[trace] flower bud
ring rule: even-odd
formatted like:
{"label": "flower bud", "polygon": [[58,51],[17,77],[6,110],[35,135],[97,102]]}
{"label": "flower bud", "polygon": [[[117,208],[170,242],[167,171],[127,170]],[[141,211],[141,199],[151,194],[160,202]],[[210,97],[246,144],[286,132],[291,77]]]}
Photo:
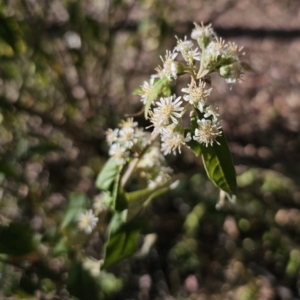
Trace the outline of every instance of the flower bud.
{"label": "flower bud", "polygon": [[224,78],[225,78],[227,83],[234,83],[238,80],[239,80],[242,74],[242,69],[239,63],[236,62],[231,64],[221,66],[219,70],[219,74]]}

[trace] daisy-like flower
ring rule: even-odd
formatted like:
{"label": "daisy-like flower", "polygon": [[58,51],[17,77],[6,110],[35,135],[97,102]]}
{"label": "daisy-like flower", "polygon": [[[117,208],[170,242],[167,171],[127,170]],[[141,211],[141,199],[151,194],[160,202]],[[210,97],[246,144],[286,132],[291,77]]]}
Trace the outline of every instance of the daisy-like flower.
{"label": "daisy-like flower", "polygon": [[151,92],[152,92],[153,87],[154,83],[154,78],[152,78],[151,77],[150,82],[145,81],[143,85],[142,87],[141,85],[142,91],[141,96],[141,100],[145,106],[145,104],[146,104]]}
{"label": "daisy-like flower", "polygon": [[189,66],[193,66],[195,60],[197,60],[199,61],[201,57],[201,55],[198,51],[198,49],[192,49],[193,47],[193,42],[189,40],[186,40],[186,36],[184,40],[178,39],[176,36],[177,41],[177,45],[174,49],[180,52],[181,52],[182,56]]}
{"label": "daisy-like flower", "polygon": [[83,231],[88,234],[92,232],[92,231],[95,227],[98,221],[98,217],[95,217],[92,210],[87,210],[79,216],[78,221],[78,226],[79,230]]}
{"label": "daisy-like flower", "polygon": [[215,36],[214,30],[213,29],[211,25],[212,24],[210,24],[206,26],[205,27],[203,23],[202,22],[200,26],[196,23],[194,23],[195,27],[195,29],[193,29],[191,34],[191,38],[196,40],[204,38],[210,38]]}
{"label": "daisy-like flower", "polygon": [[112,144],[109,151],[109,155],[114,157],[118,165],[124,165],[126,162],[127,157],[128,159],[129,154],[125,147],[122,146],[118,143],[114,143],[116,144]]}
{"label": "daisy-like flower", "polygon": [[190,132],[185,138],[184,135],[179,132],[174,131],[173,129],[169,130],[165,128],[162,132],[161,141],[162,139],[161,149],[164,155],[170,154],[171,152],[175,155],[177,149],[180,154],[181,152],[181,146],[186,144],[185,143],[191,140]]}
{"label": "daisy-like flower", "polygon": [[151,133],[147,131],[143,131],[145,130],[142,128],[136,128],[135,131],[135,137],[136,137],[138,141],[137,146],[139,149],[143,149],[143,148],[151,143]]}
{"label": "daisy-like flower", "polygon": [[176,51],[183,52],[187,52],[191,50],[192,50],[193,46],[193,42],[189,40],[188,41],[186,36],[185,35],[184,40],[179,39],[177,36],[175,36],[177,40],[177,46],[175,48]]}
{"label": "daisy-like flower", "polygon": [[119,129],[117,129],[111,130],[113,129],[108,129],[106,132],[106,139],[108,144],[111,145],[115,142],[117,141],[119,132]]}
{"label": "daisy-like flower", "polygon": [[184,108],[180,106],[182,105],[181,96],[177,98],[176,99],[176,95],[164,98],[160,98],[160,101],[156,102],[157,106],[153,111],[154,111],[155,118],[159,118],[159,123],[163,125],[169,125],[171,121],[173,124],[178,124],[178,119],[182,117],[182,113],[181,113]]}
{"label": "daisy-like flower", "polygon": [[120,127],[124,129],[125,128],[134,128],[138,126],[138,123],[136,122],[134,122],[133,118],[127,118],[126,120],[122,120],[119,125]]}
{"label": "daisy-like flower", "polygon": [[188,85],[188,88],[184,88],[183,87],[182,92],[189,94],[183,96],[183,99],[196,107],[202,112],[203,112],[204,106],[206,102],[207,97],[209,96],[212,90],[212,88],[208,89],[204,88],[206,87],[206,83],[200,80],[199,79],[199,83],[198,87],[195,81]]}
{"label": "daisy-like flower", "polygon": [[213,120],[217,120],[219,115],[219,108],[218,106],[213,104],[214,105],[210,105],[205,108],[205,112],[204,116],[205,118],[209,118],[211,115],[213,118]]}
{"label": "daisy-like flower", "polygon": [[161,153],[160,149],[156,146],[152,146],[148,151],[147,153],[143,155],[137,166],[138,168],[143,169],[150,169],[156,167],[160,167],[164,162],[164,158]]}
{"label": "daisy-like flower", "polygon": [[226,56],[231,57],[233,60],[238,61],[240,60],[241,56],[245,55],[245,52],[241,52],[243,49],[243,47],[238,47],[234,42],[230,42],[227,44],[226,51]]}
{"label": "daisy-like flower", "polygon": [[207,147],[209,143],[212,147],[214,141],[218,144],[220,143],[216,141],[217,136],[219,136],[222,134],[221,127],[217,121],[214,121],[202,119],[203,120],[197,120],[197,122],[199,126],[195,131],[195,136],[194,134],[193,139],[197,141],[206,145],[206,147]]}
{"label": "daisy-like flower", "polygon": [[119,137],[118,141],[127,149],[131,149],[134,145],[135,144],[137,143],[138,139],[135,135],[135,131],[133,128],[129,127],[123,127],[119,132]]}
{"label": "daisy-like flower", "polygon": [[226,45],[224,40],[220,38],[218,39],[215,40],[217,41],[211,41],[207,47],[207,48],[205,51],[205,55],[207,60],[211,60],[215,61],[219,59],[221,58],[219,57],[226,55],[227,53],[227,45]]}
{"label": "daisy-like flower", "polygon": [[180,72],[178,63],[174,61],[178,54],[179,53],[174,51],[172,52],[168,50],[166,52],[165,59],[164,59],[160,56],[161,59],[163,63],[163,68],[160,67],[160,66],[155,69],[157,71],[158,75],[153,75],[152,78],[158,77],[162,78],[163,76],[167,77],[170,81],[177,78],[178,73]]}

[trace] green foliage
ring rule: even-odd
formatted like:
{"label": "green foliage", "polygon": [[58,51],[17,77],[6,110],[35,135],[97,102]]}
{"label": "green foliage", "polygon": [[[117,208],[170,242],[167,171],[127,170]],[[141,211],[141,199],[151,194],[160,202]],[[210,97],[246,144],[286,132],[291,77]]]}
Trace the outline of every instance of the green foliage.
{"label": "green foliage", "polygon": [[35,243],[32,231],[26,226],[22,224],[18,223],[12,223],[8,226],[0,226],[0,253],[6,254],[12,256],[16,256],[28,254],[32,252],[36,251],[37,247],[36,243]]}
{"label": "green foliage", "polygon": [[74,296],[80,300],[100,299],[99,296],[100,291],[99,289],[99,285],[96,281],[87,270],[83,267],[81,262],[78,262],[72,265],[68,273],[67,290]]}
{"label": "green foliage", "polygon": [[124,214],[114,214],[109,226],[108,231],[108,240],[106,244],[104,262],[102,266],[103,270],[107,268],[116,262],[131,255],[136,251],[137,247],[137,240],[139,235],[140,229],[140,223],[135,221],[127,222],[124,221]]}
{"label": "green foliage", "polygon": [[62,230],[71,224],[76,222],[79,215],[88,207],[89,203],[90,202],[88,198],[85,194],[71,193],[69,197],[68,205],[67,205],[62,222],[61,223],[61,228]]}
{"label": "green foliage", "polygon": [[[216,142],[211,145],[206,146],[206,145],[196,142],[192,140],[187,143],[197,156],[201,156],[208,176],[216,186],[230,195],[235,195],[237,186],[236,179],[236,175],[231,155],[224,132],[222,130],[222,135],[217,137]],[[197,127],[196,118],[192,116],[191,121],[193,132]],[[202,114],[197,110],[198,115]]]}
{"label": "green foliage", "polygon": [[116,175],[120,172],[120,168],[113,157],[111,157],[106,163],[105,165],[99,174],[96,180],[96,187],[101,190],[108,191],[112,191],[112,190],[115,180]]}

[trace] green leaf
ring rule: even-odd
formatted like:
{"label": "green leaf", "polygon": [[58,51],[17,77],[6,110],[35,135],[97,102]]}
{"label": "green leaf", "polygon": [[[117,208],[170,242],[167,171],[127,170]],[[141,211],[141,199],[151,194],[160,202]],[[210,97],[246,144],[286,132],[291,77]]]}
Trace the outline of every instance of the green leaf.
{"label": "green leaf", "polygon": [[221,144],[219,146],[215,141],[212,146],[207,146],[200,144],[202,156],[206,171],[209,177],[216,186],[223,190],[231,195],[235,195],[237,186],[236,181],[236,174],[231,155],[224,132],[223,131],[221,136],[217,137],[217,141]]}
{"label": "green leaf", "polygon": [[78,216],[85,210],[90,202],[89,198],[84,194],[75,193],[71,193],[69,197],[69,199],[67,207],[65,211],[64,217],[61,224],[61,229],[65,228],[73,222],[77,221]]}
{"label": "green leaf", "polygon": [[139,235],[140,230],[140,226],[135,222],[124,223],[124,215],[116,213],[113,217],[109,226],[109,238],[106,244],[105,251],[105,255],[104,262],[101,269],[106,269],[110,266],[118,261],[131,255],[136,251],[137,247],[137,242]]}
{"label": "green leaf", "polygon": [[33,234],[29,228],[23,224],[16,223],[12,223],[8,226],[0,226],[0,253],[4,253],[10,255],[22,255],[30,253],[36,250],[36,246],[33,239]]}
{"label": "green leaf", "polygon": [[77,262],[71,266],[71,268],[68,273],[67,285],[67,289],[71,295],[76,297],[80,300],[100,299],[99,296],[100,290],[98,285],[96,281],[87,270],[83,268],[81,262]]}
{"label": "green leaf", "polygon": [[[206,146],[200,143],[195,144],[193,140],[187,143],[197,156],[201,155],[203,160],[206,171],[208,176],[215,185],[230,195],[235,195],[237,186],[236,179],[236,175],[231,155],[224,132],[222,130],[222,135],[217,137],[218,145],[215,141],[212,146],[210,145]],[[197,121],[197,117],[201,119],[205,116],[197,109],[195,109],[197,116],[191,117],[192,133],[191,131],[192,136],[198,126]]]}
{"label": "green leaf", "polygon": [[114,182],[117,175],[120,171],[120,168],[113,157],[111,157],[106,163],[101,171],[98,175],[97,179],[96,180],[96,187],[99,189],[106,191],[111,191]]}
{"label": "green leaf", "polygon": [[147,119],[148,113],[152,103],[153,103],[154,99],[155,101],[163,91],[168,84],[169,82],[170,81],[166,78],[168,77],[164,77],[155,82],[151,91],[152,92],[150,92],[145,105],[145,109],[144,114],[146,119]]}

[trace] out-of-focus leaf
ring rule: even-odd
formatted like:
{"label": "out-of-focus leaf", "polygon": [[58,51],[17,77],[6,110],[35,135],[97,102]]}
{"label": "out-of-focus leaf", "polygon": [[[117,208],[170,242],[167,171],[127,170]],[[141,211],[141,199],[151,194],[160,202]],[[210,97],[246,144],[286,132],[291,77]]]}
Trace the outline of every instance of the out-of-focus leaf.
{"label": "out-of-focus leaf", "polygon": [[113,217],[109,226],[109,238],[106,245],[105,250],[105,255],[104,262],[102,266],[103,270],[107,268],[116,262],[120,260],[129,256],[135,252],[137,248],[137,240],[139,235],[140,229],[140,224],[134,222],[124,223],[124,216],[120,214],[116,213]]}
{"label": "out-of-focus leaf", "polygon": [[71,194],[70,194],[68,203],[67,207],[65,211],[64,217],[61,224],[61,228],[65,228],[66,227],[71,223],[76,221],[78,217],[87,207],[89,203],[90,202],[88,198],[85,194],[73,193]]}
{"label": "out-of-focus leaf", "polygon": [[3,160],[0,160],[0,173],[2,173],[7,177],[16,178],[16,174],[12,166],[7,162]]}
{"label": "out-of-focus leaf", "polygon": [[23,224],[16,223],[12,223],[8,226],[0,226],[0,253],[3,253],[14,256],[17,255],[22,255],[27,254],[36,250],[36,246],[33,239],[33,235],[29,228]]}
{"label": "out-of-focus leaf", "polygon": [[153,199],[166,192],[169,189],[166,187],[161,187],[155,190],[151,189],[145,189],[132,192],[128,193],[126,193],[126,198],[128,202],[128,209],[127,216],[126,220],[129,221],[133,219],[142,209],[144,207]]}
{"label": "out-of-focus leaf", "polygon": [[1,77],[7,79],[17,79],[21,77],[20,70],[17,64],[17,63],[12,60],[1,60]]}
{"label": "out-of-focus leaf", "polygon": [[68,273],[67,289],[73,297],[74,296],[80,300],[87,300],[96,299],[94,300],[100,299],[99,296],[100,291],[99,286],[96,281],[86,269],[84,269],[81,263],[77,262],[71,266],[71,268]]}
{"label": "out-of-focus leaf", "polygon": [[149,110],[153,101],[159,97],[159,96],[168,84],[169,82],[170,81],[166,78],[168,77],[164,77],[155,82],[152,88],[151,92],[150,92],[145,105],[145,109],[144,113],[146,119],[147,118]]}
{"label": "out-of-focus leaf", "polygon": [[12,47],[14,51],[20,51],[20,36],[18,23],[16,21],[13,17],[4,17],[1,13],[0,15],[0,35],[3,40]]}
{"label": "out-of-focus leaf", "polygon": [[98,176],[96,180],[96,187],[104,191],[111,191],[114,182],[117,175],[120,170],[120,168],[113,157],[111,157],[106,163],[98,175]]}

